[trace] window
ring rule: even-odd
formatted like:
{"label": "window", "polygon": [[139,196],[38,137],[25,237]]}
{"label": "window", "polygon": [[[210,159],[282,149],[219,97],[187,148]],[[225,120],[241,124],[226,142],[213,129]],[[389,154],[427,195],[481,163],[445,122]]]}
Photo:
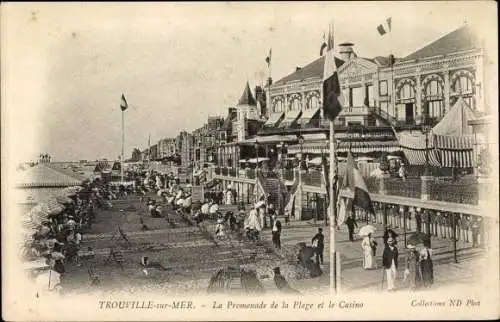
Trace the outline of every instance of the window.
{"label": "window", "polygon": [[388,94],[388,84],[386,80],[384,80],[379,82],[379,95],[382,96],[387,96]]}
{"label": "window", "polygon": [[429,106],[429,116],[432,118],[439,118],[444,114],[443,111],[443,104],[442,100],[436,100],[434,101],[429,101],[428,108]]}
{"label": "window", "polygon": [[400,94],[400,99],[404,100],[405,99],[413,99],[415,96],[415,92],[413,86],[410,86],[412,85],[407,83],[403,85],[404,86],[400,89],[399,96]]}
{"label": "window", "polygon": [[299,98],[295,98],[290,102],[288,111],[297,111],[301,109],[301,103]]}
{"label": "window", "polygon": [[370,85],[367,85],[366,96],[366,102],[368,106],[375,106],[374,97],[373,91],[374,87],[371,83]]}
{"label": "window", "polygon": [[310,109],[315,109],[319,108],[319,102],[318,97],[314,96],[310,96],[307,103],[307,108]]}
{"label": "window", "polygon": [[352,106],[358,107],[363,106],[364,102],[364,88],[362,87],[355,87],[351,89],[352,95]]}
{"label": "window", "polygon": [[432,118],[441,118],[444,114],[444,106],[442,98],[442,88],[437,80],[431,80],[427,85],[425,90],[427,102],[429,117]]}
{"label": "window", "polygon": [[273,112],[277,113],[279,112],[283,112],[283,102],[282,100],[278,100],[274,102],[273,108]]}
{"label": "window", "polygon": [[461,76],[455,81],[454,88],[455,93],[467,94],[470,93],[472,94],[473,90],[473,83],[471,79],[469,77],[465,76]]}
{"label": "window", "polygon": [[471,78],[464,75],[465,76],[460,76],[455,82],[453,86],[453,91],[457,94],[461,95],[464,100],[472,110],[473,109],[475,108],[475,102],[473,97],[474,91],[473,82]]}
{"label": "window", "polygon": [[442,96],[442,89],[437,80],[432,80],[427,84],[426,91],[426,96]]}

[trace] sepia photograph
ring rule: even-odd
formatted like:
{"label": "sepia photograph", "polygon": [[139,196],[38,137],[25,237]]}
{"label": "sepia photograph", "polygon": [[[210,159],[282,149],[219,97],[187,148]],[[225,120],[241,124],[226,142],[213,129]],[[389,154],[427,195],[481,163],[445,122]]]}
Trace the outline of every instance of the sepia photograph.
{"label": "sepia photograph", "polygon": [[497,3],[492,1],[378,2],[282,2],[34,3],[1,3],[2,269],[3,319],[16,321],[75,320],[269,320],[450,319],[496,319],[500,316],[498,177],[498,59]]}

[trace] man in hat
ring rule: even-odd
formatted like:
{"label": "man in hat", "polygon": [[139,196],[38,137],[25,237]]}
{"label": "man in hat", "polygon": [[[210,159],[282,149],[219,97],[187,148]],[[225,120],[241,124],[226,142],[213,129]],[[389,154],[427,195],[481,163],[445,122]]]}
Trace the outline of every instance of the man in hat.
{"label": "man in hat", "polygon": [[312,244],[315,251],[316,257],[316,262],[318,265],[323,264],[323,260],[324,242],[324,236],[322,232],[322,228],[318,228],[318,232],[312,239]]}
{"label": "man in hat", "polygon": [[276,249],[281,249],[281,242],[280,238],[282,226],[281,228],[281,222],[277,219],[276,214],[273,214],[272,219],[272,240],[274,245]]}
{"label": "man in hat", "polygon": [[354,214],[350,213],[352,214],[347,218],[345,222],[348,228],[349,235],[349,239],[350,241],[354,241],[354,230],[355,226],[357,229],[357,223],[354,217]]}
{"label": "man in hat", "polygon": [[398,250],[394,243],[395,240],[391,237],[389,237],[385,246],[382,259],[384,268],[386,273],[387,283],[387,289],[390,293],[395,290],[395,284],[397,272],[398,262]]}

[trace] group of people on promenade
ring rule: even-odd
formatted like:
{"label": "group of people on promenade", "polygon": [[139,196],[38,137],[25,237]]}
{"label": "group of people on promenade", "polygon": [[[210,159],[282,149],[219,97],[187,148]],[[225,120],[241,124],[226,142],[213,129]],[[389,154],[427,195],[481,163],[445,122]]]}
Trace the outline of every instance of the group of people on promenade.
{"label": "group of people on promenade", "polygon": [[120,193],[120,188],[110,186],[97,179],[91,182],[87,180],[80,186],[70,187],[62,190],[61,195],[52,197],[45,203],[41,203],[34,207],[23,219],[23,227],[25,231],[25,235],[21,250],[22,260],[26,263],[42,262],[46,265],[30,268],[34,278],[42,277],[45,268],[50,270],[47,284],[50,290],[60,290],[66,272],[65,265],[68,261],[78,263],[79,258],[83,256],[92,256],[93,250],[89,248],[81,252],[81,245],[84,234],[89,230],[96,218],[96,209],[110,206],[109,201],[115,199]]}
{"label": "group of people on promenade", "polygon": [[[404,260],[404,267],[403,282],[408,282],[408,288],[413,291],[422,288],[429,288],[434,282],[434,270],[432,256],[432,250],[429,241],[424,241],[423,246],[418,248],[409,242],[406,246],[407,250],[405,259]],[[385,272],[388,292],[392,292],[396,290],[397,278],[397,272],[399,265],[399,252],[396,239],[388,236],[382,257],[382,261]]]}

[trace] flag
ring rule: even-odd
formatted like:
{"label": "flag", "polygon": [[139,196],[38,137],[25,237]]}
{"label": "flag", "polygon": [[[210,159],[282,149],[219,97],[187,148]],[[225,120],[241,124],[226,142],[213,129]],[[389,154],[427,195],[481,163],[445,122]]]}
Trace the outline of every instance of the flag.
{"label": "flag", "polygon": [[265,60],[268,65],[268,67],[270,66],[271,62],[272,49],[270,47],[269,52],[269,53]]}
{"label": "flag", "polygon": [[339,198],[337,205],[338,206],[337,217],[337,225],[340,226],[343,224],[347,216],[348,208],[350,206],[349,201],[349,199],[345,198]]}
{"label": "flag", "polygon": [[122,111],[124,111],[128,108],[128,104],[125,98],[124,94],[122,94],[121,98],[121,102],[120,106]]}
{"label": "flag", "polygon": [[327,158],[326,153],[322,153],[321,160],[323,173],[323,177],[326,189],[327,201],[327,205],[329,204],[330,196],[330,192],[329,173],[329,164]]}
{"label": "flag", "polygon": [[323,112],[326,117],[332,122],[340,112],[342,110],[342,106],[340,101],[341,97],[341,93],[338,75],[336,67],[334,52],[333,50],[334,46],[333,36],[331,28],[330,28],[327,45],[327,51],[325,59],[323,79]]}
{"label": "flag", "polygon": [[324,51],[328,46],[325,39],[325,35],[323,32],[323,42],[320,49],[320,56],[323,56],[323,53]]}
{"label": "flag", "polygon": [[354,192],[354,196],[353,201],[353,205],[357,206],[373,214],[375,213],[374,211],[372,202],[365,182],[359,170],[355,164],[353,157],[349,150],[347,159],[345,176],[343,182],[343,188],[347,188]]}
{"label": "flag", "polygon": [[387,33],[391,31],[391,24],[392,20],[390,16],[389,18],[386,19],[386,22],[377,26],[377,30],[380,35],[382,36]]}

